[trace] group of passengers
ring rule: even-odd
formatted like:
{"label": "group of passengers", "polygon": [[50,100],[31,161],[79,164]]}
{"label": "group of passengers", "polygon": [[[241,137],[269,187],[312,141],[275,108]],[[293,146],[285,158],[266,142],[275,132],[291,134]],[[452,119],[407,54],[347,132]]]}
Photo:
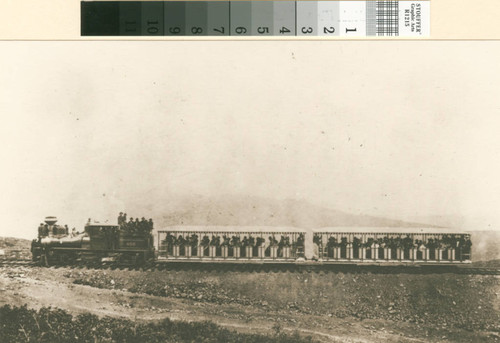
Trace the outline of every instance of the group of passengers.
{"label": "group of passengers", "polygon": [[[166,249],[167,254],[174,254],[174,247],[178,247],[177,255],[182,256],[186,256],[189,251],[190,256],[205,256],[220,257],[225,255],[227,257],[250,257],[290,257],[290,253],[302,254],[304,249],[304,235],[300,234],[295,241],[291,242],[291,238],[287,235],[281,235],[279,242],[274,235],[268,236],[267,241],[265,237],[259,236],[255,237],[251,235],[241,237],[240,235],[223,235],[211,234],[213,235],[203,234],[201,241],[195,232],[189,235],[183,234],[176,235],[171,233],[167,233],[166,238],[162,240],[162,244]],[[287,256],[286,252],[286,248],[291,248]],[[275,255],[273,256],[272,251],[273,246],[275,249]],[[247,251],[249,247],[251,252]]]}
{"label": "group of passengers", "polygon": [[118,224],[121,229],[131,233],[146,234],[150,234],[153,229],[153,219],[146,220],[143,216],[140,220],[137,218],[130,218],[127,222],[127,214],[120,211],[118,218]]}
{"label": "group of passengers", "polygon": [[[192,234],[188,236],[185,236],[181,234],[178,237],[168,232],[163,244],[170,246],[186,246],[197,247],[199,243],[203,247],[214,246],[218,248],[223,246],[230,247],[256,247],[265,246],[266,240],[264,237],[258,237],[256,238],[251,235],[247,236],[245,235],[242,240],[237,234],[230,237],[226,235],[218,236],[220,235],[211,235],[211,237],[204,235],[200,242],[197,234]],[[291,244],[290,240],[290,236],[282,235],[279,242],[274,235],[268,236],[268,246],[278,246],[279,248],[295,246],[303,246],[304,242],[304,236],[300,234],[296,242]]]}
{"label": "group of passengers", "polygon": [[[460,249],[464,253],[470,253],[472,243],[469,236],[460,235],[457,239],[457,235],[444,235],[440,238],[429,238],[426,243],[423,240],[413,239],[408,235],[405,237],[389,237],[369,238],[364,242],[358,237],[354,237],[352,241],[352,248],[370,248],[374,246],[381,248],[402,249],[406,250],[409,249],[416,248],[421,251],[425,249]],[[329,237],[327,244],[327,248],[341,247],[345,248],[349,244],[347,237],[342,237],[339,242],[336,237]],[[319,235],[315,235],[313,239],[318,246],[322,245],[321,238]]]}

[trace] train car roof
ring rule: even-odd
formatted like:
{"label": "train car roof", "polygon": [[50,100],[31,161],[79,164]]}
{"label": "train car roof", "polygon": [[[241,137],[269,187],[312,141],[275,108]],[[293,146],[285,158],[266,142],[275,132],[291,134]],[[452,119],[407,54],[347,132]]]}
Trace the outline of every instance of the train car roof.
{"label": "train car roof", "polygon": [[186,226],[180,225],[178,226],[171,226],[163,228],[158,230],[158,232],[170,232],[174,231],[179,232],[205,232],[209,233],[212,232],[235,233],[301,233],[305,233],[307,230],[295,227],[284,227],[262,226]]}
{"label": "train car roof", "polygon": [[118,224],[102,223],[87,223],[85,225],[86,227],[89,226],[107,227],[116,227],[120,226]]}
{"label": "train car roof", "polygon": [[400,234],[398,233],[407,234],[468,234],[468,232],[461,230],[457,229],[443,228],[421,227],[416,227],[412,228],[404,227],[405,228],[399,227],[324,227],[322,228],[313,229],[313,232],[317,233],[322,232],[335,233],[333,232],[352,233],[387,233]]}

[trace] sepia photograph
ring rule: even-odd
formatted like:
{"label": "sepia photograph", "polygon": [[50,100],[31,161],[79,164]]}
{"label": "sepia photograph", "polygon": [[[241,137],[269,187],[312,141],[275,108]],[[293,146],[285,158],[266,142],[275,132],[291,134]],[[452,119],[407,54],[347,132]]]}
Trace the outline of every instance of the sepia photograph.
{"label": "sepia photograph", "polygon": [[3,165],[0,171],[0,341],[5,342],[394,342],[500,342],[500,63],[500,44],[496,41],[244,41],[0,41],[0,157]]}

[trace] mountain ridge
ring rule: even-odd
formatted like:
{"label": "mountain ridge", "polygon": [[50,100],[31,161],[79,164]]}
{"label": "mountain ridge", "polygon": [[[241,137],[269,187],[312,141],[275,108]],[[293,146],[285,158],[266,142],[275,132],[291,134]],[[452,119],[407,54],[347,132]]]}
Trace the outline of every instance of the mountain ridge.
{"label": "mountain ridge", "polygon": [[144,213],[155,219],[155,227],[161,227],[175,225],[211,225],[234,226],[289,226],[307,228],[313,228],[335,226],[394,227],[438,227],[433,225],[406,221],[362,214],[353,214],[312,204],[303,200],[294,200],[290,199],[280,200],[250,196],[225,195],[217,197],[193,196],[175,196],[175,203],[164,200],[152,202],[144,199],[134,198],[127,202],[127,208],[134,209],[133,213]]}

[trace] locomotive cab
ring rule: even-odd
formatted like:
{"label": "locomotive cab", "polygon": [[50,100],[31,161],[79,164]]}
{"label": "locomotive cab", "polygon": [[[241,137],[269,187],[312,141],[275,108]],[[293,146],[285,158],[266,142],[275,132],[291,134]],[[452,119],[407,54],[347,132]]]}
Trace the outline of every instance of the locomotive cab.
{"label": "locomotive cab", "polygon": [[90,240],[90,249],[97,250],[114,250],[119,247],[118,242],[119,225],[103,224],[96,223],[92,224],[88,223],[85,227],[85,233],[89,236]]}
{"label": "locomotive cab", "polygon": [[92,223],[88,222],[84,229],[90,239],[88,249],[100,255],[103,261],[126,261],[133,264],[142,263],[152,259],[154,256],[153,238],[149,230],[139,230],[123,223],[119,225],[113,224],[108,224]]}

